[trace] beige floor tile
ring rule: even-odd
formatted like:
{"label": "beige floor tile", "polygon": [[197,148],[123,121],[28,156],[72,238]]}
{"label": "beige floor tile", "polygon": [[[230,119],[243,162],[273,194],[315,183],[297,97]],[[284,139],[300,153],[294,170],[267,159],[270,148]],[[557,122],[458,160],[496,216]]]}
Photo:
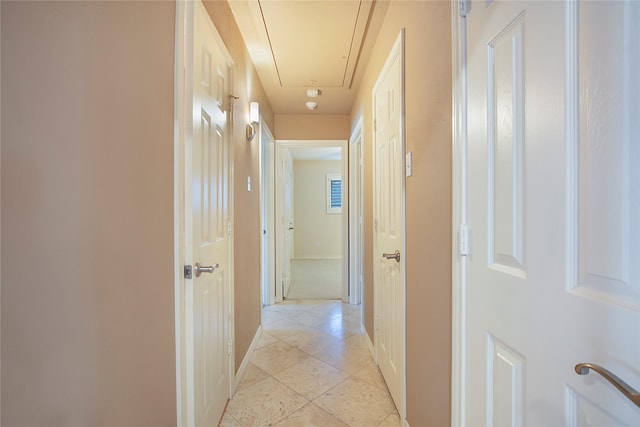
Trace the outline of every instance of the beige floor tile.
{"label": "beige floor tile", "polygon": [[330,334],[338,338],[347,338],[355,334],[360,334],[361,331],[359,322],[346,319],[339,315],[338,316],[332,317],[314,326],[314,328],[326,333]]}
{"label": "beige floor tile", "polygon": [[306,331],[294,334],[285,339],[284,342],[288,343],[309,354],[313,354],[323,349],[341,345],[341,341],[337,338],[319,331]]}
{"label": "beige floor tile", "polygon": [[254,349],[254,350],[269,345],[278,341],[278,338],[275,337],[271,335],[263,330],[263,331],[259,338],[255,348]]}
{"label": "beige floor tile", "polygon": [[296,332],[303,331],[308,329],[308,327],[298,322],[296,322],[288,318],[286,318],[264,325],[263,326],[263,330],[273,337],[280,339],[284,339]]}
{"label": "beige floor tile", "polygon": [[232,416],[227,413],[225,413],[222,419],[218,425],[218,427],[242,427],[242,425],[236,421]]}
{"label": "beige floor tile", "polygon": [[298,313],[290,317],[291,320],[298,322],[306,326],[311,327],[318,325],[326,320],[322,315],[311,312],[301,312],[303,313]]}
{"label": "beige floor tile", "polygon": [[361,340],[345,340],[336,345],[329,345],[324,347],[313,353],[313,356],[349,374],[353,374],[373,363],[373,359],[369,351],[361,345],[357,344]]}
{"label": "beige floor tile", "polygon": [[313,357],[309,357],[300,363],[284,370],[273,376],[278,380],[310,400],[315,398],[332,388],[347,378],[347,374]]}
{"label": "beige floor tile", "polygon": [[312,311],[316,313],[322,313],[323,315],[332,317],[337,316],[344,316],[349,314],[355,311],[359,312],[358,306],[356,306],[338,301],[333,304],[317,307],[312,308]]}
{"label": "beige floor tile", "polygon": [[288,317],[304,312],[308,312],[309,308],[303,301],[293,300],[286,300],[272,306],[273,310],[279,313]]}
{"label": "beige floor tile", "polygon": [[283,370],[303,361],[305,359],[309,357],[309,355],[299,350],[295,347],[282,341],[279,341],[269,345],[258,349],[254,351],[251,362],[261,369],[271,375],[275,375]]}
{"label": "beige floor tile", "polygon": [[366,367],[356,372],[353,376],[362,380],[369,384],[374,386],[384,392],[388,392],[388,389],[383,377],[378,367],[373,363]]}
{"label": "beige floor tile", "polygon": [[394,412],[385,419],[378,427],[401,427],[401,423],[399,414],[396,412]]}
{"label": "beige floor tile", "polygon": [[347,427],[349,426],[340,420],[312,403],[310,403],[275,425],[277,427]]}
{"label": "beige floor tile", "polygon": [[344,318],[350,320],[358,322],[360,322],[362,318],[361,312],[358,310],[352,310],[354,311],[345,312],[343,315]]}
{"label": "beige floor tile", "polygon": [[286,319],[287,317],[283,314],[273,310],[269,310],[271,311],[263,311],[262,318],[262,325],[266,325],[274,322],[275,321]]}
{"label": "beige floor tile", "polygon": [[270,426],[290,415],[308,403],[307,399],[272,378],[269,378],[265,380],[243,389],[237,391],[235,395],[228,405],[227,412],[244,427],[249,427]]}
{"label": "beige floor tile", "polygon": [[247,387],[264,380],[270,377],[268,373],[261,369],[253,363],[250,362],[247,366],[242,379],[239,385],[238,384],[238,389]]}
{"label": "beige floor tile", "polygon": [[[400,421],[383,379],[373,361],[366,338],[360,330],[360,307],[345,304],[340,301],[316,300],[288,301],[265,308],[263,332],[254,351],[253,357],[220,425],[226,427],[278,426],[321,427],[345,426],[358,427],[400,427]],[[308,402],[315,397],[314,404]]]}
{"label": "beige floor tile", "polygon": [[349,378],[313,401],[316,404],[352,427],[367,427],[376,426],[388,417],[396,409],[389,395],[375,387],[357,378]]}

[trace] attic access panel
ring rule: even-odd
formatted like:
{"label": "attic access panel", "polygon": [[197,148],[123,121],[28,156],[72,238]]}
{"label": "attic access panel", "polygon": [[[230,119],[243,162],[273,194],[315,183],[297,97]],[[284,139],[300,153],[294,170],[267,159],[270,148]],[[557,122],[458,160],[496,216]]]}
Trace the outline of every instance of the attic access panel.
{"label": "attic access panel", "polygon": [[284,87],[350,87],[365,31],[371,7],[371,1],[302,1],[260,0],[259,4],[277,72],[280,85]]}

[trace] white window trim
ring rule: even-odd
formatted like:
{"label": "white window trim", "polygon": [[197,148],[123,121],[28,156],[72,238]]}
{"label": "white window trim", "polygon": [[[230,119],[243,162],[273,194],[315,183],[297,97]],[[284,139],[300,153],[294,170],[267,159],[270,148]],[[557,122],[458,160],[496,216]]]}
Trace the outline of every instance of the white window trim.
{"label": "white window trim", "polygon": [[330,173],[326,175],[326,196],[327,204],[326,202],[327,210],[327,214],[342,214],[342,206],[344,202],[344,198],[342,196],[341,203],[341,207],[332,207],[331,202],[331,182],[338,180],[340,181],[341,189],[341,197],[343,193],[343,184],[342,177],[340,173]]}

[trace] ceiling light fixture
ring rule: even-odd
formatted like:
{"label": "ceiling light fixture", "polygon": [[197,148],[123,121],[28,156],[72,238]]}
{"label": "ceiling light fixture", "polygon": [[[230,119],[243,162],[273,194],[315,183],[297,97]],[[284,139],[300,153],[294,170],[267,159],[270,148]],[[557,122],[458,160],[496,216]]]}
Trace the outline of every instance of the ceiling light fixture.
{"label": "ceiling light fixture", "polygon": [[315,110],[318,106],[319,105],[315,102],[311,101],[307,102],[306,101],[305,106],[310,110]]}

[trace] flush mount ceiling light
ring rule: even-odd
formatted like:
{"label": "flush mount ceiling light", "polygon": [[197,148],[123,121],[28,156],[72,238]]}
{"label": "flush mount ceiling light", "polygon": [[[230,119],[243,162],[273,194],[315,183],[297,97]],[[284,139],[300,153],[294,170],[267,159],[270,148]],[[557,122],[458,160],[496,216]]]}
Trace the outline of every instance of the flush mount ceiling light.
{"label": "flush mount ceiling light", "polygon": [[307,102],[306,101],[305,106],[310,110],[315,110],[318,106],[319,105],[315,102],[311,101]]}

